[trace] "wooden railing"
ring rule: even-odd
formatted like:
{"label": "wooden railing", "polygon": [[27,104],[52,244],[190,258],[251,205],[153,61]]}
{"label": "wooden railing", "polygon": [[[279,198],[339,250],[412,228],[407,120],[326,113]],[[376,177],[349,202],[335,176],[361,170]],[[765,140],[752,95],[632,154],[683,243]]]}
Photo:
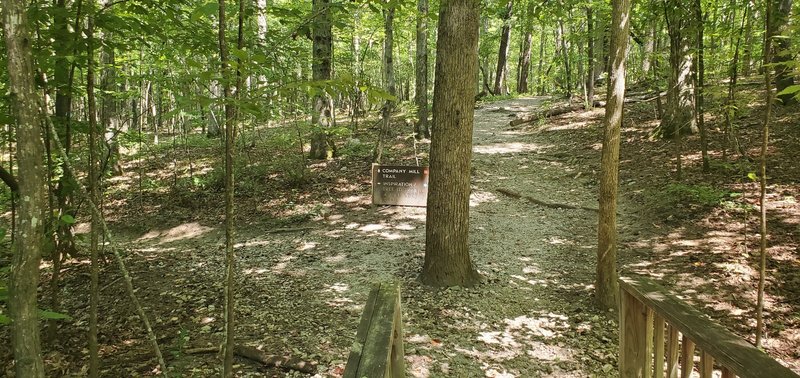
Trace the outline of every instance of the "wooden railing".
{"label": "wooden railing", "polygon": [[[769,378],[800,377],[754,346],[711,320],[696,309],[683,302],[649,279],[637,278],[620,278],[620,377],[651,377],[688,378],[696,368],[701,378],[716,376],[752,378],[760,377]],[[699,354],[699,364],[695,367],[696,354]]]}
{"label": "wooden railing", "polygon": [[403,337],[400,301],[400,290],[398,284],[375,284],[370,293],[362,315],[355,340],[344,371],[343,378],[360,378],[364,377],[373,378],[387,377],[396,378],[405,377]]}

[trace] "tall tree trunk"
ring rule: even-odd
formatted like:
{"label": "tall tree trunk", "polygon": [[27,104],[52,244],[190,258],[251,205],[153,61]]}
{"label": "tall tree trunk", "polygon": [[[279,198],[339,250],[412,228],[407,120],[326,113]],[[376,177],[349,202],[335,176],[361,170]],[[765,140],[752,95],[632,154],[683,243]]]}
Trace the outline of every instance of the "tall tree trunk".
{"label": "tall tree trunk", "polygon": [[31,38],[26,10],[28,2],[19,0],[3,0],[3,22],[9,79],[9,92],[16,118],[18,176],[25,179],[19,181],[19,206],[13,255],[11,265],[11,279],[9,287],[9,315],[13,322],[11,329],[11,345],[15,361],[15,373],[17,377],[45,377],[41,351],[37,292],[40,275],[39,269],[46,219],[47,193],[46,174],[44,164],[45,149],[41,126],[44,119],[40,106],[41,98],[35,86],[31,47]]}
{"label": "tall tree trunk", "polygon": [[436,127],[433,131],[430,154],[430,175],[427,217],[425,258],[421,276],[422,283],[434,286],[470,286],[476,284],[480,278],[471,261],[469,253],[469,207],[472,140],[478,59],[477,51],[480,1],[476,0],[443,0],[440,7],[433,105],[433,121]]}
{"label": "tall tree trunk", "polygon": [[[90,200],[94,203],[99,203],[98,190],[98,173],[96,165],[97,159],[96,143],[97,139],[97,116],[96,102],[94,90],[95,86],[95,65],[94,58],[95,52],[94,23],[96,8],[96,0],[90,0],[89,4],[86,34],[87,38],[87,54],[86,77],[88,128],[88,150],[89,158],[87,172],[88,176]],[[89,377],[95,378],[99,376],[100,365],[99,360],[98,329],[99,287],[99,255],[98,251],[99,235],[98,231],[100,219],[92,215],[91,220],[90,243],[90,260],[91,264],[90,275],[90,302],[88,343],[89,357]]]}
{"label": "tall tree trunk", "polygon": [[652,64],[653,56],[655,45],[656,38],[658,38],[658,32],[656,28],[658,22],[652,21],[647,32],[646,39],[644,42],[643,50],[642,65],[642,76],[646,78],[650,71]]}
{"label": "tall tree trunk", "polygon": [[541,31],[539,41],[539,50],[537,70],[537,95],[544,95],[544,85],[543,78],[544,74],[543,70],[544,54],[544,49],[546,37],[547,36],[544,25],[541,25]]}
{"label": "tall tree trunk", "polygon": [[594,69],[595,65],[594,46],[594,29],[593,8],[589,6],[586,7],[587,25],[587,54],[586,85],[586,97],[585,104],[587,110],[593,108],[595,79]]}
{"label": "tall tree trunk", "polygon": [[696,131],[695,99],[691,76],[692,59],[691,28],[694,17],[687,6],[678,0],[668,0],[664,5],[664,9],[670,41],[670,48],[669,61],[670,65],[669,86],[667,92],[667,102],[664,116],[660,124],[661,134],[665,137],[679,139],[679,135],[692,133]]}
{"label": "tall tree trunk", "polygon": [[[760,210],[760,248],[759,275],[756,311],[756,338],[755,343],[756,347],[761,347],[764,330],[763,312],[766,274],[767,241],[766,196],[767,185],[766,166],[766,157],[768,149],[769,133],[769,126],[771,121],[774,98],[772,86],[772,67],[779,73],[781,69],[780,65],[771,67],[765,67],[764,76],[766,107],[762,132],[762,137],[759,172],[760,196],[759,204]],[[768,37],[765,41],[765,61],[775,61],[772,55],[781,50],[772,46],[776,41],[769,37],[771,30],[780,30],[774,23],[785,21],[780,19],[781,15],[774,8],[783,4],[767,1],[767,12],[766,29]]]}
{"label": "tall tree trunk", "polygon": [[753,52],[754,44],[753,27],[755,8],[755,4],[754,0],[748,0],[745,5],[747,10],[748,10],[746,20],[744,36],[745,40],[744,45],[744,50],[742,54],[742,76],[748,76],[752,73],[753,63]]}
{"label": "tall tree trunk", "polygon": [[[790,24],[790,19],[792,8],[792,0],[768,0],[772,1],[771,8],[771,19],[770,27],[767,31],[767,37],[772,39],[770,46],[773,50],[769,53],[770,61],[775,67],[774,79],[777,93],[779,93],[794,84],[794,57],[791,49]],[[795,93],[787,93],[776,96],[782,104],[787,105],[795,103],[794,97]]]}
{"label": "tall tree trunk", "polygon": [[[746,22],[750,22],[750,8],[745,8],[741,26],[740,25],[734,46],[734,54],[730,64],[729,75],[728,91],[725,109],[725,126],[723,136],[722,157],[723,161],[727,160],[727,152],[730,146],[730,139],[738,140],[734,129],[733,120],[735,118],[736,102],[735,97],[738,78],[738,72],[740,49],[741,42]],[[735,144],[738,146],[738,142]]]}
{"label": "tall tree trunk", "polygon": [[[394,29],[393,24],[395,12],[395,4],[391,1],[386,4],[384,12],[384,31],[385,39],[384,38],[383,56],[384,87],[393,97],[397,93],[396,88],[394,71],[393,56]],[[382,118],[382,124],[381,128],[373,155],[373,162],[377,163],[381,163],[384,142],[388,135],[389,131],[391,115],[394,109],[394,101],[390,100],[386,100],[381,110]]]}
{"label": "tall tree trunk", "polygon": [[[312,77],[314,81],[331,79],[332,63],[332,26],[330,11],[330,0],[313,0],[312,14],[317,15],[313,24],[312,37]],[[328,140],[327,133],[332,124],[332,110],[329,106],[330,102],[326,93],[319,93],[314,96],[312,116],[312,124],[314,129],[311,139],[310,158],[315,159],[325,159],[333,157],[333,150],[329,148],[330,143]]]}
{"label": "tall tree trunk", "polygon": [[572,96],[572,85],[571,66],[569,56],[569,48],[570,48],[565,31],[563,19],[558,19],[558,28],[557,30],[560,43],[560,49],[564,66],[564,84],[565,96],[568,98]]}
{"label": "tall tree trunk", "polygon": [[[119,114],[119,103],[116,96],[120,89],[117,82],[116,58],[112,42],[112,32],[106,32],[103,38],[106,42],[101,54],[102,69],[101,78],[101,102],[100,117],[102,130],[104,130],[103,141],[106,148],[105,156],[101,157],[100,173],[101,175],[110,170],[115,174],[122,174],[122,166],[120,162],[120,153],[118,140],[118,136],[127,131],[127,123],[121,121]],[[104,0],[104,6],[110,6],[110,0]]]}
{"label": "tall tree trunk", "polygon": [[695,29],[697,33],[696,46],[696,64],[693,65],[693,73],[695,80],[694,94],[696,98],[695,111],[697,118],[696,122],[700,133],[702,162],[703,172],[708,172],[710,169],[710,165],[708,153],[708,147],[707,134],[704,121],[704,89],[705,85],[704,46],[704,19],[701,0],[695,0],[693,4],[695,20]]}
{"label": "tall tree trunk", "polygon": [[415,126],[416,137],[430,138],[430,133],[428,125],[428,24],[428,0],[418,0],[417,6],[416,31],[416,59],[415,82],[415,101],[417,109],[417,122]]}
{"label": "tall tree trunk", "polygon": [[510,24],[512,15],[513,5],[513,0],[508,0],[505,10],[501,18],[503,25],[501,32],[500,41],[494,86],[494,95],[503,95],[507,94],[506,88],[507,64],[509,49],[511,26]]}
{"label": "tall tree trunk", "polygon": [[223,377],[233,377],[233,356],[235,340],[235,274],[236,270],[234,244],[234,173],[233,168],[234,150],[234,127],[236,110],[233,104],[233,96],[230,84],[232,80],[228,59],[228,48],[226,40],[226,25],[225,0],[218,0],[219,5],[218,26],[218,41],[220,60],[220,68],[222,79],[225,114],[225,246],[224,324],[225,328],[222,351],[223,365]]}
{"label": "tall tree trunk", "polygon": [[604,121],[604,133],[601,162],[601,174],[599,198],[598,247],[597,255],[596,298],[601,309],[618,309],[618,273],[616,268],[617,260],[617,229],[616,218],[619,166],[620,129],[622,124],[625,87],[625,65],[629,39],[631,0],[612,0],[612,21],[610,53],[611,58],[606,110]]}
{"label": "tall tree trunk", "polygon": [[[54,82],[56,91],[54,120],[61,138],[64,142],[67,153],[70,154],[72,134],[71,125],[72,86],[74,79],[75,62],[70,62],[67,58],[70,54],[77,56],[77,39],[80,33],[70,33],[66,0],[57,0],[54,15],[54,48],[56,55],[54,70]],[[63,256],[76,254],[75,239],[73,233],[73,225],[66,222],[56,222],[55,239],[55,248],[52,255],[53,273],[50,282],[50,306],[52,311],[60,311],[60,275]],[[75,217],[75,212],[72,205],[72,185],[68,182],[70,175],[61,174],[53,193],[58,207],[56,217],[58,219],[65,215]],[[49,340],[56,340],[57,320],[53,319],[49,322],[47,334]],[[74,30],[79,29],[82,1],[78,0],[75,5],[76,17],[74,24]],[[62,171],[66,169],[63,162],[59,164]]]}
{"label": "tall tree trunk", "polygon": [[521,44],[520,56],[519,60],[518,69],[517,92],[521,94],[527,93],[529,92],[528,85],[528,79],[530,68],[532,44],[532,31],[528,30],[525,34],[524,38]]}

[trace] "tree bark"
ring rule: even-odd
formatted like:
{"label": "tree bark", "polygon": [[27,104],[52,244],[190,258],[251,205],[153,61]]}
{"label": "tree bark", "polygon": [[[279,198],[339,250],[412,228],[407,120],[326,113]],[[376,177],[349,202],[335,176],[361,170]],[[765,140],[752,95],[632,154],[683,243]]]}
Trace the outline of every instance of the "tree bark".
{"label": "tree bark", "polygon": [[626,69],[625,65],[629,39],[631,0],[612,0],[613,7],[610,52],[611,56],[606,110],[604,121],[604,134],[601,161],[601,173],[599,197],[598,246],[597,254],[596,299],[600,308],[606,310],[618,310],[618,303],[617,238],[616,210],[617,204],[619,165],[620,131],[623,115]]}
{"label": "tree bark", "polygon": [[642,76],[646,78],[650,71],[652,64],[653,55],[655,47],[655,41],[658,37],[657,26],[657,22],[653,21],[649,28],[643,48],[642,67]]}
{"label": "tree bark", "polygon": [[425,257],[421,277],[423,283],[433,286],[470,286],[479,282],[479,275],[472,264],[469,253],[469,207],[472,140],[478,59],[479,0],[443,0],[440,7],[433,105],[433,119],[436,127],[433,131],[430,156],[430,175],[427,217]]}
{"label": "tree bark", "polygon": [[[773,51],[769,54],[771,63],[775,66],[774,78],[775,82],[776,90],[779,93],[790,86],[794,85],[794,72],[793,67],[794,57],[791,50],[790,23],[789,23],[792,7],[792,0],[772,0],[771,9],[771,18],[770,27],[767,31],[767,37],[772,39],[770,46]],[[796,93],[788,93],[777,96],[781,103],[785,105],[793,104],[797,101],[793,98]]]}
{"label": "tree bark", "polygon": [[529,92],[528,85],[528,78],[530,69],[532,42],[532,32],[527,30],[521,45],[520,55],[518,69],[517,92],[521,94],[527,93]]}
{"label": "tree bark", "polygon": [[[94,23],[96,8],[96,0],[90,0],[88,6],[88,16],[86,33],[87,47],[86,80],[88,125],[89,129],[88,136],[88,169],[89,197],[93,203],[98,203],[98,173],[96,165],[97,159],[96,149],[97,135],[97,117],[96,100],[94,91],[95,85],[95,63],[94,59],[95,49]],[[98,333],[99,285],[99,255],[98,251],[99,239],[98,227],[100,220],[92,214],[91,220],[90,241],[90,301],[88,342],[89,358],[89,377],[94,378],[98,377],[100,367],[99,356]]]}
{"label": "tree bark", "polygon": [[222,78],[225,114],[225,251],[224,326],[225,326],[222,357],[223,361],[223,377],[233,377],[233,360],[235,340],[235,274],[236,270],[234,244],[234,173],[233,169],[234,127],[236,110],[233,104],[233,97],[231,86],[232,77],[229,66],[228,48],[226,38],[225,0],[218,0],[219,5],[218,26],[218,43],[220,58],[220,70]]}
{"label": "tree bark", "polygon": [[418,138],[422,137],[429,138],[430,134],[428,123],[428,22],[428,0],[418,0],[417,7],[418,12],[416,22],[416,59],[415,82],[415,101],[417,109],[417,122],[415,126],[415,131]]}
{"label": "tree bark", "polygon": [[50,217],[46,217],[47,197],[46,174],[44,164],[45,151],[41,128],[44,117],[39,106],[40,95],[35,86],[31,47],[32,42],[26,10],[27,2],[19,0],[3,0],[3,21],[9,79],[9,91],[15,112],[16,124],[18,175],[25,178],[19,182],[19,206],[13,255],[11,265],[11,281],[9,287],[9,315],[13,322],[10,330],[16,377],[44,377],[44,367],[41,353],[37,290],[40,277],[39,267],[44,236],[44,225]]}
{"label": "tree bark", "polygon": [[[771,120],[773,103],[775,99],[772,88],[773,74],[771,67],[765,67],[764,74],[766,109],[764,115],[764,121],[762,131],[762,137],[759,172],[760,195],[759,202],[760,211],[759,224],[760,242],[759,275],[756,310],[756,335],[755,343],[756,347],[761,347],[764,330],[763,312],[764,306],[764,296],[766,280],[767,232],[766,192],[767,188],[766,164],[769,136],[769,127]],[[769,37],[769,30],[779,30],[773,23],[782,21],[774,8],[780,4],[768,1],[766,6],[767,10],[766,30]],[[773,54],[781,49],[772,46],[776,41],[768,37],[765,41],[764,49],[766,53],[765,62],[774,61]],[[780,66],[774,66],[776,73],[780,70]]]}
{"label": "tree bark", "polygon": [[543,71],[544,53],[544,49],[546,37],[546,33],[544,25],[541,25],[541,31],[539,41],[539,51],[537,73],[537,95],[544,95],[544,86],[543,77],[544,73]]}
{"label": "tree bark", "polygon": [[[330,0],[314,0],[312,6],[312,14],[316,15],[312,33],[312,77],[314,81],[331,79],[332,63],[332,24],[330,12]],[[333,157],[333,151],[328,140],[327,133],[332,124],[332,111],[328,97],[324,92],[315,95],[313,100],[312,123],[314,129],[311,137],[310,158],[315,159],[325,159]]]}
{"label": "tree bark", "polygon": [[691,30],[694,17],[691,12],[691,8],[677,0],[669,0],[663,4],[670,42],[670,51],[669,58],[670,66],[669,83],[665,113],[660,126],[661,135],[670,138],[676,138],[683,134],[689,134],[697,131],[694,90],[691,78],[691,73],[693,61],[691,48],[692,42]]}
{"label": "tree bark", "polygon": [[504,14],[501,18],[503,25],[501,32],[500,41],[494,86],[494,95],[506,95],[507,93],[506,87],[507,67],[507,63],[509,48],[511,26],[510,23],[512,15],[513,5],[513,0],[509,0],[507,3]]}
{"label": "tree bark", "polygon": [[693,68],[693,73],[695,81],[694,93],[696,100],[695,104],[696,122],[700,133],[701,145],[702,166],[703,172],[709,172],[710,168],[710,164],[708,152],[708,140],[704,120],[704,91],[705,83],[704,28],[704,19],[701,0],[696,0],[693,2],[695,26],[697,32],[696,43],[696,59]]}
{"label": "tree bark", "polygon": [[[384,43],[383,60],[384,86],[388,93],[394,96],[397,93],[394,72],[393,55],[394,29],[393,24],[395,13],[395,5],[391,1],[386,4],[384,12]],[[386,100],[381,110],[382,118],[382,123],[375,149],[373,156],[373,162],[380,164],[382,157],[384,140],[388,136],[390,124],[390,118],[394,108],[394,101],[390,100]]]}
{"label": "tree bark", "polygon": [[594,69],[595,65],[594,46],[594,29],[593,8],[590,6],[586,8],[587,24],[587,58],[586,81],[586,97],[585,104],[587,109],[593,108],[594,96],[595,76]]}
{"label": "tree bark", "polygon": [[569,52],[570,46],[566,39],[566,36],[563,19],[558,19],[558,32],[560,48],[563,62],[564,66],[564,81],[563,85],[566,92],[565,95],[568,98],[572,96],[572,86],[571,63],[569,57]]}
{"label": "tree bark", "polygon": [[742,53],[742,76],[748,76],[752,73],[753,63],[753,54],[752,54],[754,46],[753,29],[755,6],[754,0],[750,0],[746,2],[747,13],[744,36],[745,39],[744,44],[744,49]]}

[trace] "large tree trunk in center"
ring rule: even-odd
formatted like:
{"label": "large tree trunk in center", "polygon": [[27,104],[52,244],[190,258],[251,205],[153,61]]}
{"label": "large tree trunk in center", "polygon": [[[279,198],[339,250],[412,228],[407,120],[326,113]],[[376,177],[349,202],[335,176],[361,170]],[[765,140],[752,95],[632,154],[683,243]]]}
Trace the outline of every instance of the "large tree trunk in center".
{"label": "large tree trunk in center", "polygon": [[[313,0],[312,14],[317,15],[313,24],[312,36],[313,40],[312,47],[312,77],[314,81],[331,79],[332,63],[332,41],[331,20],[329,4],[330,0]],[[333,157],[333,151],[327,137],[328,130],[332,124],[332,111],[327,94],[321,93],[314,96],[313,102],[312,121],[313,131],[311,141],[310,158],[315,159],[324,159]]]}
{"label": "large tree trunk in center", "polygon": [[433,131],[430,155],[430,176],[427,215],[425,258],[421,278],[423,283],[434,286],[470,286],[479,282],[479,275],[472,265],[469,253],[469,216],[470,172],[472,148],[472,135],[478,64],[478,48],[479,0],[443,0],[440,8],[433,105],[433,122],[436,126]]}
{"label": "large tree trunk in center", "polygon": [[613,0],[612,9],[613,9],[611,34],[609,83],[607,92],[608,96],[604,121],[604,133],[601,162],[601,173],[599,199],[598,245],[595,289],[597,302],[601,309],[617,309],[618,303],[617,242],[617,232],[616,217],[619,165],[620,130],[622,122],[625,87],[625,64],[629,37],[631,0]]}
{"label": "large tree trunk in center", "polygon": [[507,94],[506,86],[507,68],[507,63],[509,48],[511,26],[510,21],[512,14],[513,4],[513,0],[509,0],[506,6],[505,12],[502,18],[503,24],[498,55],[498,59],[496,69],[496,73],[494,85],[494,95],[503,95]]}
{"label": "large tree trunk in center", "polygon": [[45,177],[44,157],[45,151],[42,133],[43,116],[39,107],[41,100],[35,86],[31,50],[31,39],[26,11],[27,1],[4,0],[2,4],[9,79],[9,92],[16,118],[17,154],[19,182],[19,207],[13,255],[11,265],[11,275],[9,305],[9,314],[12,320],[11,335],[16,377],[44,377],[44,369],[41,352],[37,294],[44,228],[46,221],[47,187]]}
{"label": "large tree trunk in center", "polygon": [[693,61],[692,46],[694,38],[691,30],[694,17],[689,6],[679,0],[670,0],[665,3],[664,8],[670,42],[670,49],[669,60],[670,64],[669,85],[667,92],[667,100],[665,113],[660,126],[662,137],[674,138],[682,134],[689,134],[697,131],[695,111],[695,97],[691,74]]}

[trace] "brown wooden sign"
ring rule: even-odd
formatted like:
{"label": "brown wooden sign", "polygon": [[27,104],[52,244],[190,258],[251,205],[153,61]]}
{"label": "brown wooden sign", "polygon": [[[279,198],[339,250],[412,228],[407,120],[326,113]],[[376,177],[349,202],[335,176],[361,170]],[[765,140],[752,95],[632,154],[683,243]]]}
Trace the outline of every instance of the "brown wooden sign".
{"label": "brown wooden sign", "polygon": [[372,169],[372,184],[373,204],[382,205],[412,206],[425,207],[427,202],[429,172],[428,167],[408,166],[394,166],[373,164]]}

